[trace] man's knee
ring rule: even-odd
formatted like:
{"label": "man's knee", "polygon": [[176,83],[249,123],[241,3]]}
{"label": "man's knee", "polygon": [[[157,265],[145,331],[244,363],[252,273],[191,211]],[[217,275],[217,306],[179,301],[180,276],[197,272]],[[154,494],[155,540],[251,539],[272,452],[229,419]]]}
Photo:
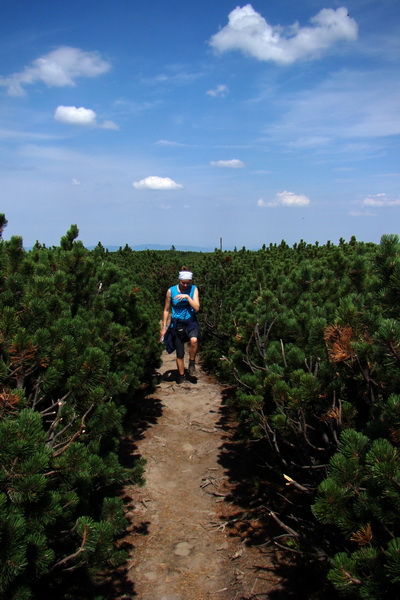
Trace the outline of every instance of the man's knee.
{"label": "man's knee", "polygon": [[197,346],[198,342],[198,339],[195,337],[191,337],[190,340],[190,344],[192,347]]}

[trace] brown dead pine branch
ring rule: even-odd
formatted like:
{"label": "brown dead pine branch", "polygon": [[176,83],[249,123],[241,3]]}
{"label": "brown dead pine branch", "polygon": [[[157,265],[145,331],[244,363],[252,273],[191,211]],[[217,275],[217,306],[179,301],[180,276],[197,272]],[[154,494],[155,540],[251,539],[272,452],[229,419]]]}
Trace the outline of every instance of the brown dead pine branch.
{"label": "brown dead pine branch", "polygon": [[274,511],[270,511],[268,514],[277,522],[280,527],[281,527],[288,533],[292,536],[299,538],[300,534],[281,521],[281,520],[276,514]]}
{"label": "brown dead pine branch", "polygon": [[81,553],[85,551],[85,549],[87,538],[87,530],[89,529],[85,525],[82,538],[82,542],[80,548],[74,553],[57,562],[53,567],[53,569],[62,566],[78,557]]}
{"label": "brown dead pine branch", "polygon": [[253,392],[253,388],[242,381],[238,375],[238,372],[236,368],[234,368],[233,371],[233,375],[235,379],[239,384]]}
{"label": "brown dead pine branch", "polygon": [[61,407],[70,394],[72,392],[67,392],[62,398],[56,401],[50,406],[39,413],[43,416],[45,416],[48,414],[57,407]]}
{"label": "brown dead pine branch", "polygon": [[306,487],[300,484],[287,475],[283,473],[283,477],[287,480],[286,485],[292,485],[301,490],[307,493],[312,493],[313,490],[315,490],[315,488],[312,488]]}
{"label": "brown dead pine branch", "polygon": [[54,458],[59,456],[82,434],[85,430],[85,420],[87,416],[92,409],[94,405],[93,403],[82,417],[80,425],[78,431],[66,442],[61,443],[63,444],[59,444],[55,447],[63,446],[58,451],[53,453]]}

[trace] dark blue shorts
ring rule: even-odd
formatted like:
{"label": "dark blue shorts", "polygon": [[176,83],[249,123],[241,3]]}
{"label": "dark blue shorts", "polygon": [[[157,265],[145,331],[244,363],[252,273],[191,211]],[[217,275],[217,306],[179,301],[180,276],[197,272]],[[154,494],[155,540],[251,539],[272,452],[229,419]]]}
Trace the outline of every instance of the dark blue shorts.
{"label": "dark blue shorts", "polygon": [[175,330],[175,340],[176,356],[180,359],[184,357],[184,344],[194,337],[200,340],[200,330],[199,323],[193,320],[186,324],[182,321],[176,323]]}

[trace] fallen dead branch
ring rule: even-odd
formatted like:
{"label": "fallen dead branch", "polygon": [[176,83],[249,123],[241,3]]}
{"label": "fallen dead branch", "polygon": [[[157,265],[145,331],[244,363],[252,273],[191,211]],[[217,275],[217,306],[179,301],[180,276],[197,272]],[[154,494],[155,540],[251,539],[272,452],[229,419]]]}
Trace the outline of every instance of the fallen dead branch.
{"label": "fallen dead branch", "polygon": [[286,531],[292,536],[296,537],[300,537],[298,533],[292,529],[280,520],[278,516],[272,511],[271,510],[268,514]]}

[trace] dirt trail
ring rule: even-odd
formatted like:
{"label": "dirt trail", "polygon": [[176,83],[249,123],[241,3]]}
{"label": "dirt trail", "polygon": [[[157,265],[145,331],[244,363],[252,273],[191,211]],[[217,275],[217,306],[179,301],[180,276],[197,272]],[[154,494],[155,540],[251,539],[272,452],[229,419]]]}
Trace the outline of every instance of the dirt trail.
{"label": "dirt trail", "polygon": [[[256,598],[269,598],[268,591],[278,584],[269,563],[269,559],[261,558],[257,550],[245,545],[239,537],[230,535],[225,515],[232,515],[232,508],[225,498],[229,491],[229,480],[220,459],[224,436],[221,426],[222,389],[197,367],[196,376],[189,382],[179,385],[175,381],[176,371],[174,357],[164,353],[160,373],[164,376],[150,402],[154,417],[137,444],[138,453],[147,461],[145,471],[146,486],[129,488],[125,491],[132,500],[128,515],[131,521],[131,529],[125,542],[132,548],[127,574],[134,592],[120,597],[144,600],[234,600]],[[258,566],[264,561],[261,577]]]}

